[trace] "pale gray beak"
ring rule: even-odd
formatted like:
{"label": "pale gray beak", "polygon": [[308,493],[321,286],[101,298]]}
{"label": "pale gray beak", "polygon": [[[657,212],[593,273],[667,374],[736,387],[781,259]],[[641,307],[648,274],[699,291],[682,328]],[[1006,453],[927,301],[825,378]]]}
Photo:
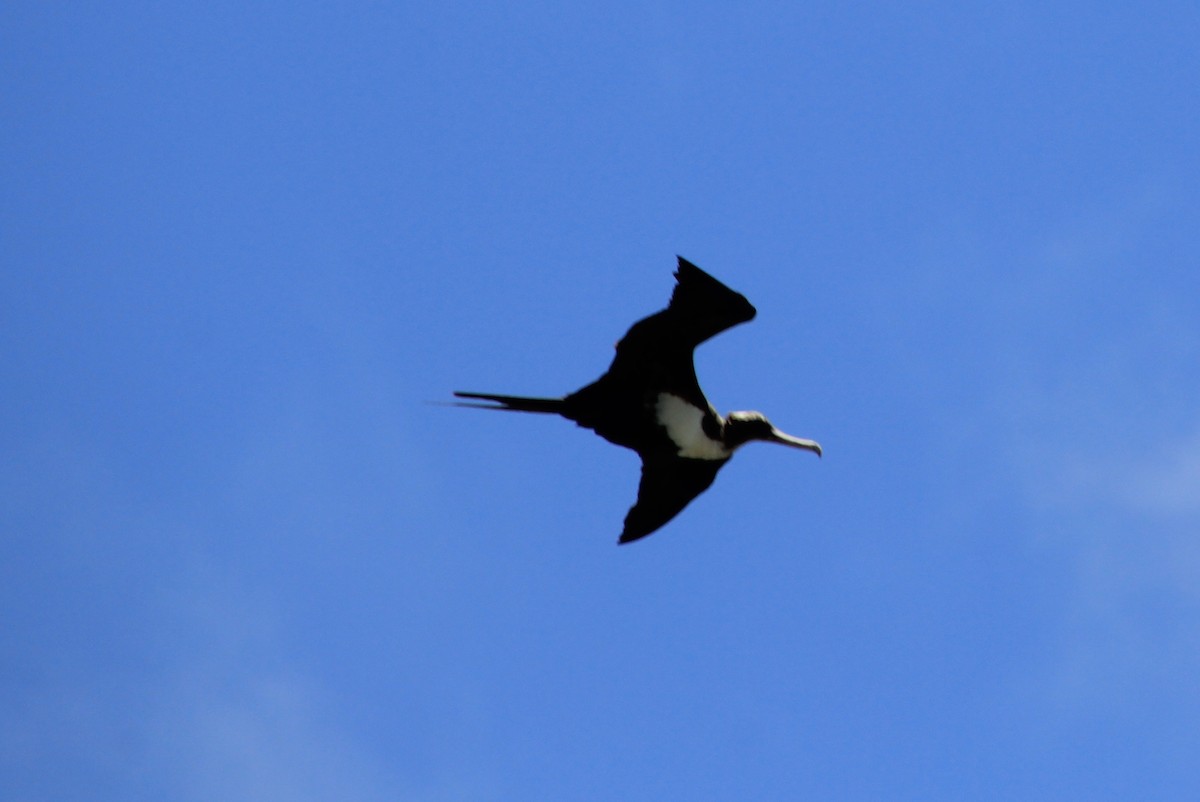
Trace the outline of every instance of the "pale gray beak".
{"label": "pale gray beak", "polygon": [[794,437],[778,430],[772,427],[772,441],[789,446],[813,451],[820,458],[822,454],[822,450],[820,444],[813,440]]}

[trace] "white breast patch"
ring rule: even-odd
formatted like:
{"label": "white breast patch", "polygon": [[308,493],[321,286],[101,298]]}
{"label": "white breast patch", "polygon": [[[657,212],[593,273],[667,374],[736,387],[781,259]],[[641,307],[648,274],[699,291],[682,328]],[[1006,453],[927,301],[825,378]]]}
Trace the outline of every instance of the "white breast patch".
{"label": "white breast patch", "polygon": [[728,458],[731,454],[721,442],[711,439],[704,431],[701,423],[705,413],[677,396],[662,392],[658,398],[655,409],[657,421],[666,429],[669,438],[677,445],[679,457],[699,459],[719,460]]}

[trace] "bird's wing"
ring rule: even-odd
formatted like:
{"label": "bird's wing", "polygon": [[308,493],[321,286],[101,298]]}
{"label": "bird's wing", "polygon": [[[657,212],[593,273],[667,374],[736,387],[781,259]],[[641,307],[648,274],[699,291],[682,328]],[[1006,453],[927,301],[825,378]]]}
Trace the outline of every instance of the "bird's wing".
{"label": "bird's wing", "polygon": [[667,523],[713,483],[717,473],[726,460],[689,459],[671,456],[644,456],[637,501],[626,516],[619,542],[623,544],[645,537]]}
{"label": "bird's wing", "polygon": [[753,319],[757,312],[748,300],[682,257],[678,257],[677,282],[667,308],[635,323],[617,345],[616,354],[608,370],[614,379],[621,378],[634,385],[671,387],[698,406],[708,405],[695,376],[692,353],[696,346],[726,329]]}
{"label": "bird's wing", "polygon": [[665,347],[690,350],[706,340],[727,329],[755,318],[756,310],[748,300],[682,257],[677,257],[676,285],[667,308],[634,324],[617,346],[619,358],[623,351],[637,352],[644,351],[648,347]]}
{"label": "bird's wing", "polygon": [[680,256],[675,276],[677,281],[666,311],[671,314],[682,338],[693,348],[711,337],[736,325],[753,320],[757,311],[744,296],[734,291],[687,260]]}

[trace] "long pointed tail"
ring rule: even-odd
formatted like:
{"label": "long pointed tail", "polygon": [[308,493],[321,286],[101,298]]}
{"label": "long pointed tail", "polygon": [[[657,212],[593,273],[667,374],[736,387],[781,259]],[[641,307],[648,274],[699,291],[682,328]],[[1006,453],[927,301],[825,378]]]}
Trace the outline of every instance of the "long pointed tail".
{"label": "long pointed tail", "polygon": [[494,406],[489,404],[467,403],[459,403],[460,406],[511,411],[542,413],[562,414],[564,407],[564,399],[533,398],[503,395],[457,392],[453,394],[459,398],[480,400],[493,402],[500,406]]}

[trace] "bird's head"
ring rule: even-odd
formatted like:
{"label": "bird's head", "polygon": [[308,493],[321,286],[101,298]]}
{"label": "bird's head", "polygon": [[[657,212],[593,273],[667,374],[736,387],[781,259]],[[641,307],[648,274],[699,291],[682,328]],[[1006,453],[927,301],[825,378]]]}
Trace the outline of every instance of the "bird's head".
{"label": "bird's head", "polygon": [[775,428],[762,413],[750,411],[730,412],[726,419],[723,435],[725,446],[731,451],[753,440],[772,442],[812,451],[820,457],[822,453],[821,446],[815,441],[791,436]]}

